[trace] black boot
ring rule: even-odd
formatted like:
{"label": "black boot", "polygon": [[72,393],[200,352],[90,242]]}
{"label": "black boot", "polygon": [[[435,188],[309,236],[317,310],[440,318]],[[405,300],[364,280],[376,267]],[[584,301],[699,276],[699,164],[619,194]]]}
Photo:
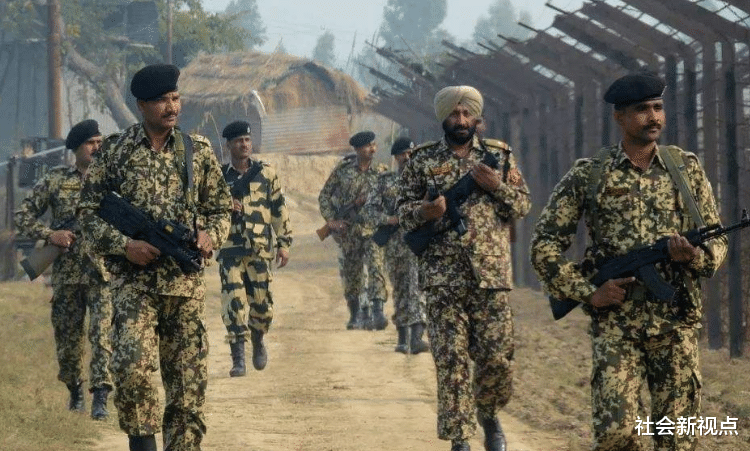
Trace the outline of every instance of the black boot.
{"label": "black boot", "polygon": [[411,326],[410,351],[411,354],[417,354],[429,351],[429,346],[422,338],[424,331],[424,324],[418,323]]}
{"label": "black boot", "polygon": [[367,307],[361,307],[360,310],[359,320],[362,325],[362,329],[367,330],[373,330],[373,323],[372,318],[370,312],[370,308],[366,306]]}
{"label": "black boot", "polygon": [[267,361],[267,352],[263,342],[263,332],[257,331],[253,329],[251,332],[251,339],[253,350],[253,354],[252,359],[253,365],[256,370],[262,370],[266,367]]}
{"label": "black boot", "polygon": [[95,420],[104,420],[108,418],[107,404],[107,400],[110,389],[106,387],[102,387],[100,388],[95,388],[93,391],[93,396],[91,410],[91,418]]}
{"label": "black boot", "polygon": [[374,300],[372,306],[372,327],[376,330],[383,330],[387,327],[389,323],[387,319],[384,315],[383,309],[384,305],[384,301],[378,300]]}
{"label": "black boot", "polygon": [[397,326],[398,338],[398,342],[396,348],[395,346],[395,351],[400,353],[407,354],[408,352],[408,345],[407,340],[409,329],[407,326]]}
{"label": "black boot", "polygon": [[68,408],[71,411],[85,412],[84,403],[84,398],[83,383],[81,382],[66,385],[70,393]]}
{"label": "black boot", "polygon": [[350,316],[349,320],[347,324],[347,330],[358,330],[363,328],[362,323],[360,317],[360,307],[358,301],[354,302],[347,301],[348,309],[349,307]]}
{"label": "black boot", "polygon": [[157,447],[156,442],[155,435],[137,436],[129,435],[129,451],[157,451]]}
{"label": "black boot", "polygon": [[485,451],[506,451],[506,440],[498,419],[494,416],[490,417],[485,417],[481,415],[478,415],[478,419],[480,424],[484,430],[485,440]]}
{"label": "black boot", "polygon": [[464,440],[460,439],[458,440],[452,440],[452,442],[451,451],[470,451],[470,446],[468,442]]}
{"label": "black boot", "polygon": [[[229,373],[230,377],[238,377],[245,376],[246,374],[245,358],[244,341],[239,341],[235,343],[230,343],[230,348],[233,365]],[[244,337],[240,339],[244,340]]]}

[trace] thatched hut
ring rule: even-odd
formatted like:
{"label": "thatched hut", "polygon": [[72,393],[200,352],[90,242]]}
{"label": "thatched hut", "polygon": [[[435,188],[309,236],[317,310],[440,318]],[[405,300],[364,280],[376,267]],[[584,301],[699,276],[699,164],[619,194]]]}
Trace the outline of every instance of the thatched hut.
{"label": "thatched hut", "polygon": [[182,72],[179,87],[183,103],[182,126],[188,130],[194,130],[208,137],[218,146],[221,129],[229,122],[239,119],[252,123],[255,149],[261,152],[282,152],[302,154],[342,151],[348,148],[348,137],[359,129],[369,128],[387,135],[393,127],[391,121],[371,112],[367,104],[367,92],[350,76],[307,59],[278,53],[269,54],[252,51],[244,51],[215,55],[202,54],[196,57]]}

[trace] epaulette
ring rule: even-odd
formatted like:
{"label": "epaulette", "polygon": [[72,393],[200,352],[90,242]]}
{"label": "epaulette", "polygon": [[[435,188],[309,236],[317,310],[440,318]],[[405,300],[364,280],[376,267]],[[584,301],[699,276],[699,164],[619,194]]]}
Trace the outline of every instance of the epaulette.
{"label": "epaulette", "polygon": [[343,161],[350,161],[356,158],[357,157],[356,153],[351,153],[353,154],[349,154],[343,157]]}
{"label": "epaulette", "polygon": [[197,134],[188,134],[193,141],[195,143],[199,143],[201,144],[210,146],[210,141],[205,136]]}
{"label": "epaulette", "polygon": [[506,152],[510,152],[511,150],[510,146],[506,143],[502,141],[494,139],[490,139],[486,138],[481,140],[486,146],[496,148]]}
{"label": "epaulette", "polygon": [[440,141],[428,141],[426,142],[425,142],[415,146],[412,150],[412,157],[417,151],[434,146],[440,143],[438,142]]}

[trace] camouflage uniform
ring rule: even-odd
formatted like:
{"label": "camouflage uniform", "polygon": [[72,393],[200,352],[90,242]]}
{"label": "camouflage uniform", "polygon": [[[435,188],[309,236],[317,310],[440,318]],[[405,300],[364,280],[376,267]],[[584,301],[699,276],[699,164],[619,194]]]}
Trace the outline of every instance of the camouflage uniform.
{"label": "camouflage uniform", "polygon": [[[510,245],[510,221],[526,214],[530,208],[529,191],[506,144],[493,140],[484,140],[483,144],[474,136],[467,158],[455,158],[445,140],[416,147],[401,177],[397,204],[400,223],[409,231],[425,223],[417,213],[429,186],[434,182],[438,191],[446,191],[481,160],[485,151],[490,152],[502,163],[508,160],[509,166],[498,188],[494,192],[475,191],[459,209],[466,219],[468,232],[460,236],[452,229],[438,236],[419,258],[421,287],[426,291],[428,331],[438,382],[438,436],[442,439],[461,440],[469,437],[475,433],[474,410],[486,418],[493,417],[509,400],[511,393],[511,364],[514,350],[512,315],[507,295],[512,288],[512,275]],[[450,227],[445,214],[435,225],[439,229]],[[473,397],[470,376],[470,360],[474,361]]]}
{"label": "camouflage uniform", "polygon": [[[89,339],[91,346],[90,379],[89,390],[96,388],[113,388],[112,380],[108,367],[112,352],[109,335],[111,325],[112,309],[111,299],[107,281],[108,275],[100,258],[91,258],[81,237],[80,228],[76,225],[72,227],[77,239],[68,250],[54,260],[52,270],[52,282],[53,290],[51,319],[53,324],[59,368],[58,379],[69,386],[82,383],[86,307],[89,309]],[[29,197],[24,200],[15,215],[16,225],[20,232],[31,238],[47,240],[53,232],[70,220],[74,218],[81,191],[83,174],[73,167],[61,166],[53,169],[38,181]],[[48,209],[51,210],[51,227],[46,226],[38,220]]]}
{"label": "camouflage uniform", "polygon": [[202,136],[191,135],[194,145],[194,186],[187,197],[184,148],[176,144],[176,128],[170,133],[164,151],[152,151],[142,124],[135,124],[117,135],[106,138],[98,157],[91,165],[81,197],[79,217],[86,238],[94,251],[106,257],[111,272],[114,311],[112,368],[117,389],[115,399],[121,429],[133,436],[144,436],[157,433],[162,429],[162,417],[159,407],[157,387],[151,374],[160,367],[166,396],[166,407],[163,414],[165,448],[173,451],[198,450],[206,429],[203,408],[207,383],[207,363],[208,345],[204,310],[205,286],[203,271],[185,275],[173,259],[162,255],[144,268],[131,263],[125,258],[125,248],[128,238],[96,216],[102,196],[111,189],[155,219],[167,219],[186,225],[193,225],[192,205],[195,209],[198,226],[207,232],[216,247],[221,245],[229,231],[231,204],[229,192],[208,140]]}
{"label": "camouflage uniform", "polygon": [[[424,296],[419,287],[417,261],[416,257],[409,249],[403,241],[404,228],[399,228],[391,237],[384,247],[385,261],[393,290],[394,311],[393,320],[396,327],[401,327],[425,323],[425,301]],[[398,191],[398,174],[389,170],[378,177],[377,186],[371,193],[363,209],[364,219],[375,228],[387,225],[388,217],[396,214],[396,199]]]}
{"label": "camouflage uniform", "polygon": [[[703,252],[689,264],[673,264],[657,268],[663,278],[679,289],[674,303],[656,300],[639,281],[629,285],[623,307],[596,310],[588,302],[597,288],[586,279],[595,260],[621,255],[634,248],[645,246],[667,235],[685,232],[696,226],[685,207],[685,201],[675,187],[662,158],[663,149],[658,152],[648,169],[642,170],[632,164],[620,145],[608,149],[596,198],[601,241],[586,248],[584,263],[576,265],[562,256],[573,240],[579,219],[584,216],[593,242],[592,220],[587,198],[592,159],[580,159],[556,186],[537,224],[531,247],[532,262],[546,291],[556,297],[584,302],[584,310],[591,318],[593,365],[591,385],[595,450],[642,450],[635,430],[639,393],[644,380],[648,382],[652,397],[651,416],[656,422],[666,416],[675,423],[679,417],[697,416],[700,406],[701,377],[699,371],[697,333],[702,312],[698,277],[711,277],[726,255],[726,239],[722,237],[707,243],[712,255]],[[719,217],[710,184],[695,154],[679,150],[685,163],[691,190],[706,224],[719,224]],[[695,436],[654,435],[656,451],[695,449]]]}
{"label": "camouflage uniform", "polygon": [[361,195],[366,195],[375,187],[379,173],[387,171],[385,165],[372,163],[366,171],[360,171],[355,154],[344,158],[334,169],[324,185],[319,195],[320,213],[326,221],[344,219],[350,223],[346,231],[340,234],[335,233],[334,237],[341,249],[340,271],[344,287],[344,295],[348,305],[359,305],[365,282],[364,267],[367,272],[367,297],[366,304],[359,307],[366,309],[376,301],[385,302],[387,298],[382,250],[371,239],[375,229],[364,221],[359,208],[355,209],[346,217],[340,217],[341,211],[351,204]]}
{"label": "camouflage uniform", "polygon": [[[227,342],[247,341],[250,328],[266,334],[273,319],[273,301],[269,287],[272,277],[270,269],[277,248],[289,249],[292,242],[292,232],[284,196],[277,175],[271,166],[265,163],[250,160],[248,172],[260,165],[261,169],[250,182],[248,194],[242,199],[243,213],[233,213],[229,237],[220,251],[217,258],[220,263],[220,273],[222,284],[222,317],[228,333]],[[224,165],[221,170],[231,188],[243,175],[230,165]],[[272,229],[276,239],[276,245],[272,246]]]}

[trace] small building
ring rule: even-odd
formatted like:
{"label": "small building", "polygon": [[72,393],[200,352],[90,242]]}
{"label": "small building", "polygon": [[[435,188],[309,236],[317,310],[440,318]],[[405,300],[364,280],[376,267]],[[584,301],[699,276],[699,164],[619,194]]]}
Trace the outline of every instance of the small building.
{"label": "small building", "polygon": [[392,121],[371,111],[367,99],[367,92],[349,75],[307,59],[280,53],[264,53],[253,51],[242,51],[223,54],[200,54],[181,71],[179,86],[182,102],[182,113],[180,122],[185,130],[195,131],[208,137],[218,151],[223,127],[233,120],[246,120],[252,125],[254,150],[263,153],[281,152],[295,154],[315,154],[331,152],[344,152],[349,149],[348,138],[354,133],[363,129],[370,129],[376,132],[382,146],[390,146],[392,134],[399,129]]}

